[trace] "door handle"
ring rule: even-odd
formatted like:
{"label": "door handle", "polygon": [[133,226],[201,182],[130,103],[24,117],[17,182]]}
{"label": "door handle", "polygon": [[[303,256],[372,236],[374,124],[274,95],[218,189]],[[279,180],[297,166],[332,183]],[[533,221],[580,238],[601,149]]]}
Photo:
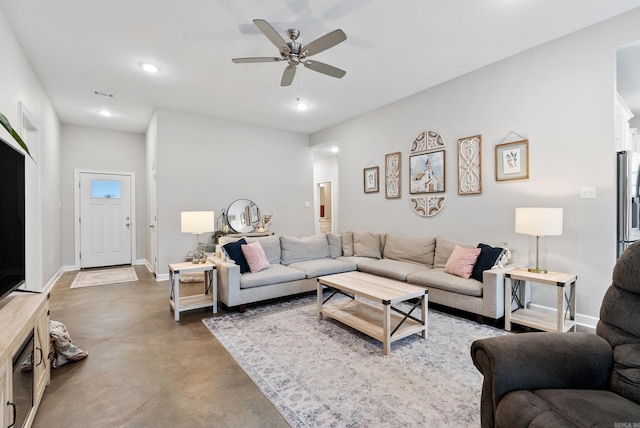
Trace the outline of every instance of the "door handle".
{"label": "door handle", "polygon": [[156,226],[152,224],[153,225],[149,225],[149,228],[153,229],[153,228],[157,227]]}
{"label": "door handle", "polygon": [[128,223],[124,224],[128,227],[130,226],[130,223]]}

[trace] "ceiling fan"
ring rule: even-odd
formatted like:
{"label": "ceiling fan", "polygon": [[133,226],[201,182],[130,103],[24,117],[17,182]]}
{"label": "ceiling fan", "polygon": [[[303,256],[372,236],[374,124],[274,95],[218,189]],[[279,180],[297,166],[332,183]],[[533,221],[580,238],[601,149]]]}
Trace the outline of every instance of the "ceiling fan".
{"label": "ceiling fan", "polygon": [[281,86],[290,86],[296,74],[297,65],[301,63],[306,67],[314,71],[336,78],[342,78],[346,73],[345,71],[336,67],[306,58],[326,50],[346,40],[346,35],[342,30],[338,29],[324,35],[306,45],[303,45],[297,41],[300,35],[299,29],[289,29],[287,33],[291,41],[287,43],[274,28],[266,21],[262,19],[254,19],[253,22],[258,28],[280,51],[280,57],[259,57],[237,58],[231,59],[235,63],[254,63],[288,61],[288,64],[283,73],[281,80]]}

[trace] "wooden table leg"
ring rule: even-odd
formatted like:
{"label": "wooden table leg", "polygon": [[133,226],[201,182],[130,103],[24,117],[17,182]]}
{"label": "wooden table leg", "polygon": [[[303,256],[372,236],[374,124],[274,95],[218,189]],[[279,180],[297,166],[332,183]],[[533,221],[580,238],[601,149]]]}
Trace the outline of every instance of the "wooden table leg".
{"label": "wooden table leg", "polygon": [[383,349],[384,355],[388,355],[390,352],[390,342],[391,344],[390,335],[390,304],[386,303],[383,306]]}
{"label": "wooden table leg", "polygon": [[322,320],[323,316],[322,314],[323,294],[323,285],[319,282],[321,281],[317,281],[317,304],[318,320]]}

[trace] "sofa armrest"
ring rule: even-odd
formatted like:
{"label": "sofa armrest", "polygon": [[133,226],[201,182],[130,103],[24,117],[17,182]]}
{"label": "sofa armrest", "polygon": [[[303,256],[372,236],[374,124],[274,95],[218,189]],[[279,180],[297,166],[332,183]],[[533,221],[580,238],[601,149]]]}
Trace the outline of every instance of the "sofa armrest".
{"label": "sofa armrest", "polygon": [[504,274],[516,268],[521,267],[521,263],[506,264],[504,268],[496,268],[485,270],[483,273],[483,315],[488,316],[494,319],[498,319],[504,316]]}
{"label": "sofa armrest", "polygon": [[516,390],[554,389],[573,388],[603,389],[607,388],[613,363],[611,346],[606,340],[594,334],[584,333],[523,333],[477,340],[471,344],[471,354],[474,364],[484,376],[481,401],[482,427],[494,426],[494,414],[499,402],[508,392]]}
{"label": "sofa armrest", "polygon": [[216,265],[217,274],[218,294],[220,301],[224,303],[227,307],[232,307],[241,304],[240,299],[240,267],[236,264],[231,262],[227,262],[218,257],[210,257],[207,259]]}

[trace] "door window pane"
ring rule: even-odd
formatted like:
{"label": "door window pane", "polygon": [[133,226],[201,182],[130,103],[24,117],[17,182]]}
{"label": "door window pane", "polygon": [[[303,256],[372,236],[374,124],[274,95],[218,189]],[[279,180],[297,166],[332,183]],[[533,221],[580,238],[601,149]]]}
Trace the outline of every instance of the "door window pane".
{"label": "door window pane", "polygon": [[99,180],[92,180],[91,185],[91,197],[95,199],[117,199],[121,198],[121,181]]}

